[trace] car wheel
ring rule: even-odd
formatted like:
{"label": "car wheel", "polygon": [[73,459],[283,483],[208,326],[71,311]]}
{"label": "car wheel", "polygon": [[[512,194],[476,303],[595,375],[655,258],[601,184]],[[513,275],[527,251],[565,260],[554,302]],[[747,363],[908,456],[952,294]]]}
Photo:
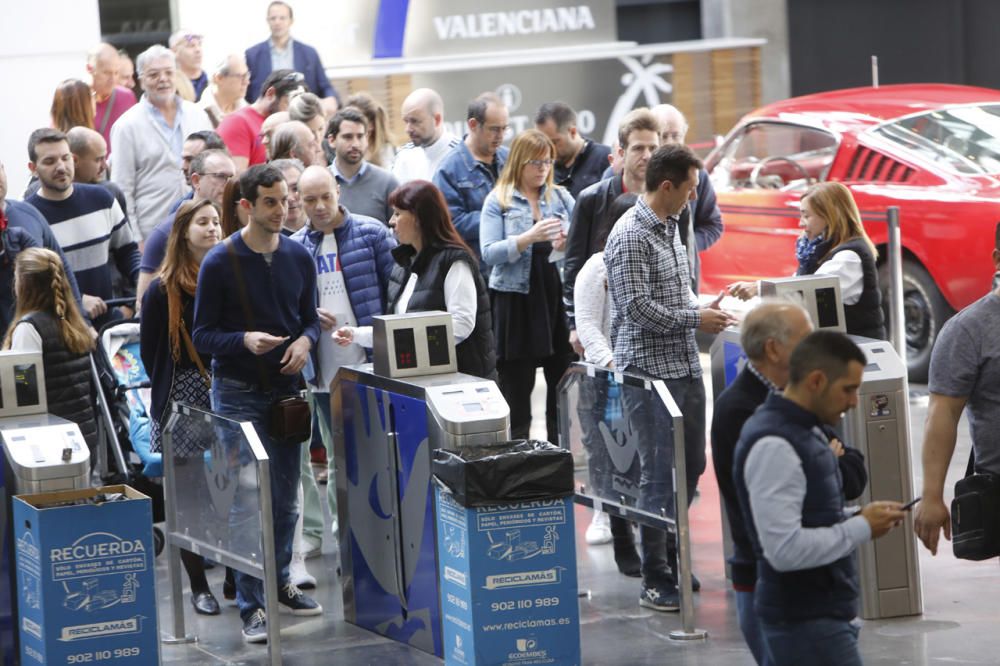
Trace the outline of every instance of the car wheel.
{"label": "car wheel", "polygon": [[[922,383],[927,381],[932,348],[944,322],[954,314],[926,269],[915,260],[903,260],[903,306],[905,321],[904,329],[907,346],[907,359],[909,381]],[[882,265],[879,272],[880,284],[883,297],[883,307],[886,313],[886,325],[887,333],[891,332],[891,316],[888,290],[890,285],[887,265]]]}

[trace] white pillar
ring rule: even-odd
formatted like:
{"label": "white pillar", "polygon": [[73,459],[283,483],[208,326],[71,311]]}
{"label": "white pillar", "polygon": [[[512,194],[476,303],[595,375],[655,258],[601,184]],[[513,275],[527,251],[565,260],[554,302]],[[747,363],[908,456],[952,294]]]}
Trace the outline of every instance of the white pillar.
{"label": "white pillar", "polygon": [[702,33],[704,38],[741,37],[767,38],[767,44],[761,49],[761,60],[762,102],[767,103],[787,98],[790,94],[790,68],[788,50],[788,29],[787,0],[701,0]]}
{"label": "white pillar", "polygon": [[86,71],[86,55],[89,49],[99,43],[101,35],[97,0],[45,0],[41,2],[26,2],[4,12],[3,38],[0,42],[0,78],[8,95],[3,110],[3,129],[0,133],[0,159],[4,163],[8,179],[8,198],[19,200],[29,179],[27,145],[28,136],[34,129],[51,126],[50,110],[53,94],[58,83],[67,78],[78,78],[89,83]]}

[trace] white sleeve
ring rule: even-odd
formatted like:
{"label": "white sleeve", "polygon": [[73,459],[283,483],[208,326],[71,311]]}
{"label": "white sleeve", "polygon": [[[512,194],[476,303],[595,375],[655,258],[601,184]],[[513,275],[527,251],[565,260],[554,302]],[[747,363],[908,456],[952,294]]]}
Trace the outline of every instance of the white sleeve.
{"label": "white sleeve", "polygon": [[358,345],[365,348],[370,349],[373,347],[373,326],[360,326],[358,327],[353,327],[354,337],[353,342]]}
{"label": "white sleeve", "polygon": [[751,511],[758,538],[766,559],[778,571],[795,571],[826,565],[850,554],[860,544],[871,539],[871,532],[867,520],[859,515],[827,527],[806,527],[802,525],[802,509],[807,490],[807,481],[800,458],[788,440],[775,436],[766,436],[755,443],[746,458],[743,471]]}
{"label": "white sleeve", "polygon": [[863,270],[860,256],[855,251],[845,250],[839,252],[822,264],[816,270],[815,275],[832,275],[839,278],[841,289],[842,301],[844,305],[854,305],[859,301],[863,290]]}
{"label": "white sleeve", "polygon": [[453,331],[456,344],[461,343],[469,337],[475,328],[477,313],[477,295],[474,277],[468,264],[464,261],[459,260],[454,262],[449,269],[444,281],[444,297],[447,310],[453,317]]}
{"label": "white sleeve", "polygon": [[11,344],[11,350],[22,352],[43,352],[42,340],[40,335],[35,327],[29,323],[25,322],[21,322],[15,328],[12,335]]}
{"label": "white sleeve", "polygon": [[586,360],[598,366],[605,367],[613,360],[613,356],[607,328],[609,302],[607,291],[607,275],[602,253],[597,253],[586,261],[577,276],[574,286],[575,319],[580,342],[584,348]]}

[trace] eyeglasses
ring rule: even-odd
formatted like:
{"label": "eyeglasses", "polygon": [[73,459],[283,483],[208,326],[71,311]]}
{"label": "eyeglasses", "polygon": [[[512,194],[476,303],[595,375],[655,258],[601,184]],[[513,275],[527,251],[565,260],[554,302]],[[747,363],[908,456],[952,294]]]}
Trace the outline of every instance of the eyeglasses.
{"label": "eyeglasses", "polygon": [[249,81],[251,76],[250,72],[247,71],[242,73],[228,73],[223,75],[224,77],[237,78],[245,81]]}
{"label": "eyeglasses", "polygon": [[503,126],[485,126],[485,131],[493,135],[503,135],[509,129],[509,125],[505,125]]}
{"label": "eyeglasses", "polygon": [[536,159],[532,160],[528,160],[524,163],[527,165],[539,168],[545,167],[546,168],[552,167],[554,163],[554,159]]}
{"label": "eyeglasses", "polygon": [[199,43],[203,40],[203,36],[198,34],[186,34],[181,37],[182,40],[188,44]]}
{"label": "eyeglasses", "polygon": [[170,69],[148,70],[141,74],[142,78],[150,81],[154,81],[162,77],[169,79],[173,79],[175,74],[175,70],[171,68]]}
{"label": "eyeglasses", "polygon": [[228,180],[234,177],[234,174],[221,172],[217,172],[215,173],[207,173],[199,174],[203,177],[209,177],[216,178],[222,180]]}

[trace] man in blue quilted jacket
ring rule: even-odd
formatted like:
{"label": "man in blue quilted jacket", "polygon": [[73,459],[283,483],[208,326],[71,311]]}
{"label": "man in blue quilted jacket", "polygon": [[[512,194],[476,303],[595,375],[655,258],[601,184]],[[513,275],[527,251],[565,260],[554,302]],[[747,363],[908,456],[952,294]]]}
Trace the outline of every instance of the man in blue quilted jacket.
{"label": "man in blue quilted jacket", "polygon": [[[329,170],[319,166],[310,166],[302,174],[298,184],[300,201],[308,220],[308,224],[294,234],[291,239],[302,243],[309,251],[315,262],[317,293],[317,310],[322,330],[318,344],[312,349],[311,362],[304,372],[320,412],[321,431],[326,430],[324,442],[330,467],[329,474],[333,479],[333,458],[332,443],[328,435],[331,418],[329,393],[332,382],[339,366],[366,362],[366,350],[357,343],[341,347],[332,341],[331,332],[342,326],[371,326],[373,317],[384,313],[387,306],[386,291],[394,261],[390,251],[397,245],[388,227],[377,219],[352,213],[339,203],[339,186]],[[331,483],[329,495],[333,496]]]}

